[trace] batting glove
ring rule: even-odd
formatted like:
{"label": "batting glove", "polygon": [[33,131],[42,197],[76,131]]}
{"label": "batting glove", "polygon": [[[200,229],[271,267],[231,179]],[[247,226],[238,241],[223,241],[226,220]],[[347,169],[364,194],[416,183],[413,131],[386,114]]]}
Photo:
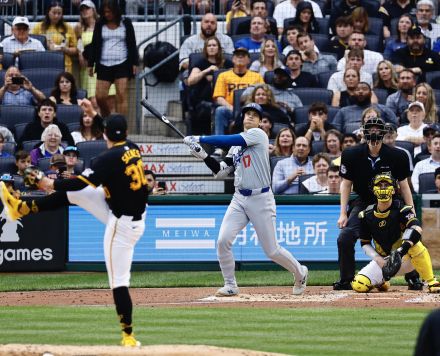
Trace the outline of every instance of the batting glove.
{"label": "batting glove", "polygon": [[199,142],[200,136],[186,136],[183,140],[184,143],[189,146],[192,144],[197,143]]}
{"label": "batting glove", "polygon": [[193,143],[189,145],[190,151],[193,156],[200,159],[204,160],[208,155],[204,149],[197,143]]}

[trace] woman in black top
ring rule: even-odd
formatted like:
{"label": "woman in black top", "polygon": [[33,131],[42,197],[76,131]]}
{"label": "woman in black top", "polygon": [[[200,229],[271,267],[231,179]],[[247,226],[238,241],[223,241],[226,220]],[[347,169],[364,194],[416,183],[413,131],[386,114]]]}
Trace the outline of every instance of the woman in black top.
{"label": "woman in black top", "polygon": [[390,61],[386,60],[381,60],[378,64],[376,72],[376,78],[374,82],[374,88],[387,90],[388,95],[395,93],[398,89],[397,76],[393,65]]}
{"label": "woman in black top", "polygon": [[341,92],[335,91],[332,100],[332,106],[339,107],[341,108],[347,106],[355,104],[354,96],[355,90],[360,81],[360,73],[355,69],[351,68],[347,68],[344,73],[343,80],[346,85],[347,89]]}
{"label": "woman in black top", "polygon": [[312,5],[308,2],[304,1],[300,1],[296,8],[296,15],[294,19],[290,24],[295,25],[297,24],[301,26],[304,32],[309,33],[319,33],[319,25],[315,18]]}
{"label": "woman in black top", "polygon": [[101,115],[105,117],[109,115],[110,111],[107,100],[110,86],[115,82],[116,90],[116,111],[121,114],[127,116],[128,110],[128,80],[135,76],[139,58],[136,43],[135,33],[131,20],[127,18],[122,19],[121,10],[118,4],[115,0],[104,0],[101,5],[99,21],[95,25],[91,47],[87,57],[89,75],[93,76],[94,70],[97,74],[96,99],[101,111]]}
{"label": "woman in black top", "polygon": [[50,99],[58,104],[71,105],[78,105],[76,82],[75,84],[75,79],[71,73],[67,72],[63,72],[59,74],[55,80],[54,88],[51,93]]}

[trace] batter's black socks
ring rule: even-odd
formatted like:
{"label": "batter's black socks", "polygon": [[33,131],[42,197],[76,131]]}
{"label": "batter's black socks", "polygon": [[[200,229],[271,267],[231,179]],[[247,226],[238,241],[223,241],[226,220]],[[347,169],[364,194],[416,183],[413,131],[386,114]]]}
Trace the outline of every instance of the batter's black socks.
{"label": "batter's black socks", "polygon": [[132,333],[132,301],[129,292],[128,287],[119,287],[112,290],[117,313],[119,317],[122,329],[125,333],[130,334]]}

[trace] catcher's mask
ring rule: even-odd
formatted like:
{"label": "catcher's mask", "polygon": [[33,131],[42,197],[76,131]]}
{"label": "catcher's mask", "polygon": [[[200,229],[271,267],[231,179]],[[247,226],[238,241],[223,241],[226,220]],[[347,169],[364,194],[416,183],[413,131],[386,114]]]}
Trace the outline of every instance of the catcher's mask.
{"label": "catcher's mask", "polygon": [[[382,141],[384,136],[387,132],[384,120],[379,117],[374,117],[376,118],[371,118],[366,121],[363,126],[363,133],[366,140],[368,144],[378,145]],[[376,127],[376,130],[372,129]]]}
{"label": "catcher's mask", "polygon": [[[396,193],[397,188],[397,184],[395,179],[391,175],[387,174],[378,174],[373,178],[372,185],[372,189],[373,193],[376,197],[379,202],[387,202],[391,200],[393,195]],[[382,183],[388,183],[385,188]]]}

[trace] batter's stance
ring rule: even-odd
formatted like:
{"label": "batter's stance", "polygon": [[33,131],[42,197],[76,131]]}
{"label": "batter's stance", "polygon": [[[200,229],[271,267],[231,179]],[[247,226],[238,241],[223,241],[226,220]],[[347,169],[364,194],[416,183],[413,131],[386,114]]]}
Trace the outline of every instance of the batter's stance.
{"label": "batter's stance", "polygon": [[[38,187],[47,191],[57,191],[48,196],[29,201],[24,201],[14,198],[9,192],[3,182],[0,183],[0,196],[8,215],[10,219],[15,220],[30,213],[54,209],[70,203],[77,204],[94,215],[99,220],[106,225],[104,237],[104,253],[109,282],[122,328],[122,338],[121,345],[126,346],[140,346],[132,331],[132,303],[128,288],[130,279],[130,272],[135,244],[143,234],[145,226],[145,211],[147,200],[147,185],[139,149],[134,143],[127,141],[127,122],[123,116],[114,113],[106,121],[105,135],[109,149],[97,157],[91,169],[87,169],[76,178],[60,180],[54,180],[44,177],[38,182]],[[33,172],[34,177],[39,175]]]}
{"label": "batter's stance", "polygon": [[[259,127],[262,117],[262,109],[258,104],[252,103],[245,106],[242,110],[244,132],[233,135],[197,136],[189,136],[184,138],[184,142],[189,146],[193,155],[204,160],[205,164],[211,169],[217,178],[224,178],[235,169],[235,192],[221,224],[217,247],[217,253],[224,280],[224,286],[217,291],[217,296],[233,296],[239,293],[235,276],[235,261],[232,252],[232,244],[237,235],[250,221],[253,225],[263,249],[268,257],[295,275],[295,283],[293,289],[293,295],[301,295],[306,287],[308,272],[307,267],[302,265],[293,257],[291,253],[279,245],[276,239],[276,209],[274,197],[270,188],[271,184],[269,157],[269,141],[267,135]],[[223,147],[232,146],[224,160],[220,163],[206,153],[197,142]]]}

